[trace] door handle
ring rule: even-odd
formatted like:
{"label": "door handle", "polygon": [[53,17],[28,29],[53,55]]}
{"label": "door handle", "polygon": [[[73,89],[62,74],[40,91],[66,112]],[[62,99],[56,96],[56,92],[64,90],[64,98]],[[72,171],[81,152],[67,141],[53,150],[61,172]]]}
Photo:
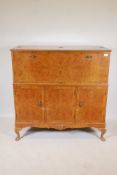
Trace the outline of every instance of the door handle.
{"label": "door handle", "polygon": [[85,102],[81,101],[79,103],[79,107],[83,107],[84,103]]}
{"label": "door handle", "polygon": [[37,59],[37,55],[30,55],[29,58],[35,59],[36,57]]}
{"label": "door handle", "polygon": [[42,101],[40,100],[37,104],[38,107],[43,107],[44,105]]}

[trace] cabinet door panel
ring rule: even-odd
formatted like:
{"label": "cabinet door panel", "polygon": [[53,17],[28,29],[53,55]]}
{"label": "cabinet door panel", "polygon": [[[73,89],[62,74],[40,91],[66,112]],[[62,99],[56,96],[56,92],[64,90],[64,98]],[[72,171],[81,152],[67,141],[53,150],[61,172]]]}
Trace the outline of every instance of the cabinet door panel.
{"label": "cabinet door panel", "polygon": [[42,122],[44,121],[44,107],[43,92],[44,94],[43,89],[44,88],[36,86],[22,85],[15,85],[14,88],[15,102],[16,116],[17,122],[33,122],[37,121]]}
{"label": "cabinet door panel", "polygon": [[105,87],[83,87],[78,89],[78,100],[77,113],[76,118],[77,116],[77,121],[82,123],[103,123],[105,120],[105,116],[106,100],[107,88]]}
{"label": "cabinet door panel", "polygon": [[72,84],[88,83],[92,83],[99,82],[99,69],[98,58],[98,54],[93,52],[89,52],[90,51],[86,52],[71,52],[66,53],[66,54],[63,58],[64,62],[62,68],[63,66],[63,80]]}
{"label": "cabinet door panel", "polygon": [[59,64],[58,63],[59,61],[57,55],[53,53],[53,54],[47,52],[39,51],[24,51],[20,52],[14,52],[13,64],[14,72],[14,81],[18,83],[18,82],[23,83],[21,82],[30,83],[51,83],[57,79],[58,77],[58,68]]}
{"label": "cabinet door panel", "polygon": [[63,122],[63,125],[66,122],[74,122],[75,110],[75,98],[74,91],[75,93],[75,88],[69,87],[47,87],[45,93],[46,106],[47,112],[47,122]]}

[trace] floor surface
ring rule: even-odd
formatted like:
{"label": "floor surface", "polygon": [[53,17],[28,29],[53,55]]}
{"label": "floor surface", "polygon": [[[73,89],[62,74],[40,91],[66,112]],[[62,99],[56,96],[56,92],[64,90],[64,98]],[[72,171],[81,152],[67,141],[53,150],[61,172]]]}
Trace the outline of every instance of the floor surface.
{"label": "floor surface", "polygon": [[0,175],[117,175],[117,120],[114,120],[107,122],[107,132],[105,136],[106,138],[106,142],[99,141],[99,131],[95,129],[81,129],[77,130],[77,129],[72,130],[60,131],[51,130],[35,129],[31,129],[27,128],[22,130],[20,134],[24,137],[20,141],[16,142],[15,140],[14,125],[14,118],[0,118]]}

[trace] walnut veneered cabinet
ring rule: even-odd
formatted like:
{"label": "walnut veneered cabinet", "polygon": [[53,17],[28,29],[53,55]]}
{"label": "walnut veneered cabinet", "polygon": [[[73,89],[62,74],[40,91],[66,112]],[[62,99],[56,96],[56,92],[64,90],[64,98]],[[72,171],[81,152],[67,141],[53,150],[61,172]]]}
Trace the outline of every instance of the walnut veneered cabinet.
{"label": "walnut veneered cabinet", "polygon": [[11,50],[12,54],[13,72],[13,77],[14,97],[16,117],[15,128],[17,135],[16,141],[20,139],[20,135],[19,132],[21,128],[27,127],[50,128],[54,128],[58,130],[62,130],[68,128],[73,128],[94,127],[100,129],[101,133],[100,140],[104,140],[103,136],[106,129],[105,122],[106,106],[108,86],[108,77],[110,56],[111,50],[107,49],[103,47],[57,47],[36,47],[18,47]]}

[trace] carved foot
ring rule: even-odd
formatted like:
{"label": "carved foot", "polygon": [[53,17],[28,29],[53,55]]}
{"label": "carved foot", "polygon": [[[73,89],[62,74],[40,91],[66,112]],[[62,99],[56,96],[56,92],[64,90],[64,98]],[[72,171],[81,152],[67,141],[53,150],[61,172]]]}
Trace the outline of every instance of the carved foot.
{"label": "carved foot", "polygon": [[106,129],[105,128],[101,128],[100,130],[101,132],[101,136],[100,137],[101,141],[105,141],[104,134],[106,133]]}
{"label": "carved foot", "polygon": [[21,139],[20,136],[19,129],[16,129],[15,131],[17,136],[15,140],[18,141]]}

